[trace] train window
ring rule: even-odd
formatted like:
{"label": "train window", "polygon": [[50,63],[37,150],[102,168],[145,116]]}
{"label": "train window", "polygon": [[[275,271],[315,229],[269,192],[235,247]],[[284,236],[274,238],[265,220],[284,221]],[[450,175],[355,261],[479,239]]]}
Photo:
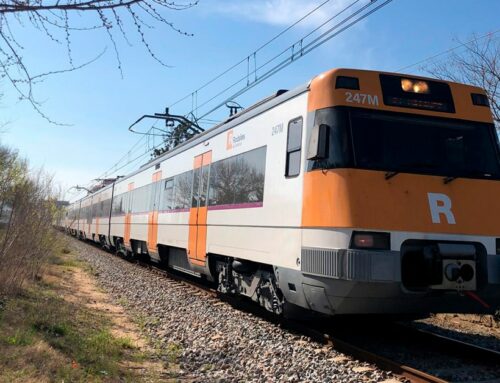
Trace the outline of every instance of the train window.
{"label": "train window", "polygon": [[152,198],[153,183],[145,186],[135,189],[131,192],[132,196],[132,202],[131,207],[132,213],[144,213],[149,211],[150,202]]}
{"label": "train window", "polygon": [[112,214],[115,215],[125,214],[124,207],[123,201],[124,199],[124,194],[120,194],[122,195],[118,195],[113,198],[112,210]]}
{"label": "train window", "polygon": [[200,190],[199,200],[200,202],[199,206],[202,207],[206,206],[206,202],[208,190],[207,191],[208,186],[209,176],[209,166],[207,165],[201,168]]}
{"label": "train window", "polygon": [[174,178],[172,178],[165,181],[164,191],[162,200],[160,202],[160,210],[171,210],[173,209],[174,187]]}
{"label": "train window", "polygon": [[87,215],[86,213],[87,219],[87,223],[90,224],[92,223],[92,219],[93,215],[92,214],[93,206],[91,205],[89,206],[87,206]]}
{"label": "train window", "polygon": [[109,217],[111,206],[111,199],[105,199],[107,200],[103,201],[102,216],[103,218]]}
{"label": "train window", "polygon": [[123,205],[124,213],[129,214],[127,213],[131,213],[132,194],[132,192],[131,191],[123,194]]}
{"label": "train window", "polygon": [[191,207],[198,207],[199,194],[200,186],[200,176],[201,168],[196,168],[198,169],[194,169],[193,180],[192,196],[192,200]]}
{"label": "train window", "polygon": [[174,199],[173,208],[174,210],[183,209],[188,209],[191,205],[191,197],[193,181],[193,171],[188,171],[174,177]]}
{"label": "train window", "polygon": [[210,171],[210,177],[208,199],[209,206],[222,206],[261,203],[263,202],[265,173],[266,153],[266,148],[265,146],[239,155],[212,163]]}
{"label": "train window", "polygon": [[286,163],[285,176],[290,177],[296,176],[300,174],[301,152],[302,130],[303,121],[302,117],[300,117],[290,121],[288,127],[287,147],[286,158]]}
{"label": "train window", "polygon": [[159,201],[160,195],[162,190],[161,189],[162,182],[160,181],[156,181],[150,185],[150,199],[149,206],[148,210],[151,211],[158,210],[159,208]]}

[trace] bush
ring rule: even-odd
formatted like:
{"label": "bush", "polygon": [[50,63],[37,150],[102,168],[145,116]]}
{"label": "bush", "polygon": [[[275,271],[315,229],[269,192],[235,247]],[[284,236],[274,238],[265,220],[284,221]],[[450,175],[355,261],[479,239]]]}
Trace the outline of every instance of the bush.
{"label": "bush", "polygon": [[16,152],[4,146],[0,146],[0,288],[0,297],[18,292],[25,282],[35,279],[44,263],[53,251],[56,239],[52,225],[57,213],[53,190],[52,180],[41,171],[35,172],[29,170],[26,160],[21,159]]}

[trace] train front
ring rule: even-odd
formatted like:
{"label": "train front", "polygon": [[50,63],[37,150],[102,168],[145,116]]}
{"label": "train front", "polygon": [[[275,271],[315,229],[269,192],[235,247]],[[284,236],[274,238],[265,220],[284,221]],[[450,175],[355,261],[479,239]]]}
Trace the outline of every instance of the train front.
{"label": "train front", "polygon": [[500,151],[487,98],[482,89],[455,83],[380,72],[338,69],[325,73],[311,82],[308,107],[311,116],[307,137],[307,167],[304,177],[304,193],[302,217],[303,241],[300,260],[302,296],[311,309],[329,314],[383,313],[388,314],[424,314],[432,312],[458,312],[481,313],[492,312],[500,306]]}

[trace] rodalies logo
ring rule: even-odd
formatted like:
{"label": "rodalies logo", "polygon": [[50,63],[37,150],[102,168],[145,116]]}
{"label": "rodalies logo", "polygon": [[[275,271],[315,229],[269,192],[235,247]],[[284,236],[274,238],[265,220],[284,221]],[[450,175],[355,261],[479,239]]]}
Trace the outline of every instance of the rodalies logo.
{"label": "rodalies logo", "polygon": [[231,150],[234,148],[241,146],[243,142],[245,139],[245,134],[239,134],[235,136],[234,133],[233,129],[232,129],[227,132],[226,147],[227,150]]}
{"label": "rodalies logo", "polygon": [[428,193],[428,198],[429,206],[431,214],[432,222],[435,224],[441,224],[441,217],[445,218],[448,224],[456,224],[455,216],[452,211],[452,204],[451,200],[447,195],[439,193]]}

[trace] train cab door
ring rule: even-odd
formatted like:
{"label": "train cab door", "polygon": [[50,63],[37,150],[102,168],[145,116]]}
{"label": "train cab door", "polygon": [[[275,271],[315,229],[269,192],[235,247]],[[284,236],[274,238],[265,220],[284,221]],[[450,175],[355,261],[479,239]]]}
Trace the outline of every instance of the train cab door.
{"label": "train cab door", "polygon": [[190,262],[196,265],[205,266],[206,254],[207,220],[207,200],[209,176],[210,165],[212,157],[212,150],[194,157],[193,182],[191,205],[189,219],[189,232],[188,255]]}

